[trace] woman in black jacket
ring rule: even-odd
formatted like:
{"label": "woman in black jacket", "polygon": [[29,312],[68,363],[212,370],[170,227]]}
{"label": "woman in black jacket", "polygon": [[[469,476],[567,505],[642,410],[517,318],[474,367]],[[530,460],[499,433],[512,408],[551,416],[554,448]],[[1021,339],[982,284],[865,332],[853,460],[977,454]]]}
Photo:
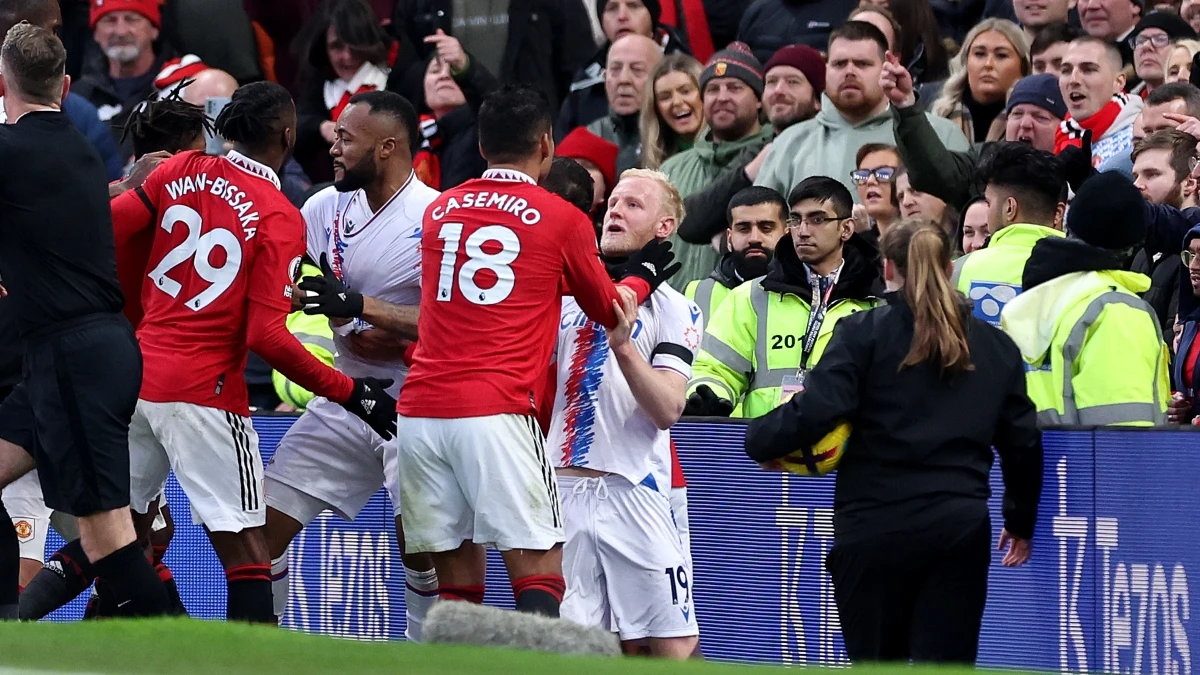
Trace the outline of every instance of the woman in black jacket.
{"label": "woman in black jacket", "polygon": [[844,420],[853,427],[835,478],[834,545],[825,562],[832,577],[846,649],[852,661],[922,661],[974,663],[986,596],[991,529],[987,504],[993,446],[999,452],[1005,487],[1001,546],[1008,545],[1003,565],[1018,566],[1028,560],[1041,487],[1042,447],[1033,405],[1026,394],[1024,367],[1016,345],[999,330],[975,318],[950,283],[950,242],[945,232],[929,223],[908,220],[888,230],[881,242],[889,304],[841,320],[819,364],[804,376],[804,390],[779,408],[749,423],[746,453],[766,468],[776,468],[778,459],[815,444]]}

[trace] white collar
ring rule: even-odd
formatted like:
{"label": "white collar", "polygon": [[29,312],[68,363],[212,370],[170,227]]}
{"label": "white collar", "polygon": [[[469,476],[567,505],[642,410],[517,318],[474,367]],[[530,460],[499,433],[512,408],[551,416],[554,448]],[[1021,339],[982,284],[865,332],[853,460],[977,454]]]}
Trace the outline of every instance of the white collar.
{"label": "white collar", "polygon": [[481,178],[485,179],[515,182],[524,182],[537,185],[537,180],[525,173],[514,169],[488,169],[483,173]]}
{"label": "white collar", "polygon": [[281,189],[281,184],[276,172],[269,167],[259,162],[249,158],[239,152],[231,150],[224,157],[238,168],[248,173],[269,181],[278,189]]}
{"label": "white collar", "polygon": [[[11,122],[14,124],[18,123],[23,117],[31,113],[44,112],[61,112],[61,108],[46,106],[47,107],[36,108],[25,111],[14,120]],[[0,97],[0,113],[3,113],[3,99]],[[7,122],[7,114],[4,112],[4,121]]]}

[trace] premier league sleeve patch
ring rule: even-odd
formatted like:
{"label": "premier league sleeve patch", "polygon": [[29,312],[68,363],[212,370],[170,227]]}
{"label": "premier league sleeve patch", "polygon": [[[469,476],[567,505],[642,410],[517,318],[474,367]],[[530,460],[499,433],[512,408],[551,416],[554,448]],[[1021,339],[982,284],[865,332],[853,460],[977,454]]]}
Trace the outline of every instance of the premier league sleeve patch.
{"label": "premier league sleeve patch", "polygon": [[977,318],[999,328],[1001,313],[1006,304],[1020,294],[1021,290],[1019,286],[995,282],[976,281],[970,284],[968,296],[973,304],[973,315]]}

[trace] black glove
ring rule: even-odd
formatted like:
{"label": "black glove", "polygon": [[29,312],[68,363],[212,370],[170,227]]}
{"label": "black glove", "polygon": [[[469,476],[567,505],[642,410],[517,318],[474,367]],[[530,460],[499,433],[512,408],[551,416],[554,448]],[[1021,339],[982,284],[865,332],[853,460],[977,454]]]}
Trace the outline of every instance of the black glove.
{"label": "black glove", "polygon": [[734,406],[732,402],[719,397],[706,385],[699,385],[696,390],[687,400],[682,415],[693,416],[727,417],[732,413]]}
{"label": "black glove", "polygon": [[624,263],[612,270],[614,278],[619,280],[630,277],[637,277],[646,281],[650,286],[652,292],[662,283],[681,269],[682,263],[674,262],[675,258],[671,250],[672,245],[669,241],[655,239],[638,251],[632,253]]}
{"label": "black glove", "polygon": [[397,419],[397,400],[386,392],[386,388],[393,384],[393,379],[363,378],[355,378],[353,391],[349,400],[340,405],[363,420],[386,441],[395,436]]}
{"label": "black glove", "polygon": [[1073,192],[1077,192],[1084,181],[1097,173],[1092,164],[1092,130],[1085,130],[1080,147],[1070,146],[1063,149],[1058,155],[1061,164],[1063,176]]}
{"label": "black glove", "polygon": [[352,319],[361,317],[364,303],[362,295],[349,289],[334,273],[329,265],[327,255],[322,253],[320,259],[320,266],[323,274],[319,277],[314,276],[306,277],[297,285],[303,291],[316,293],[300,298],[304,305],[304,313],[311,315],[322,315],[334,318]]}

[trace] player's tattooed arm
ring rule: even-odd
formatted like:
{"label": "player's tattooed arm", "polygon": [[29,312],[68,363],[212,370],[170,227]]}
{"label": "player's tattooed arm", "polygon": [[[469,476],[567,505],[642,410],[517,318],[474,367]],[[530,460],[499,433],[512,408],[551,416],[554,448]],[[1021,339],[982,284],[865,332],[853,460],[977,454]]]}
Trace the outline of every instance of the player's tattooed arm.
{"label": "player's tattooed arm", "polygon": [[375,298],[364,296],[363,301],[363,311],[361,317],[365,322],[369,323],[377,329],[382,329],[391,333],[393,337],[398,337],[413,341],[417,340],[417,324],[420,308],[416,305],[399,305]]}

